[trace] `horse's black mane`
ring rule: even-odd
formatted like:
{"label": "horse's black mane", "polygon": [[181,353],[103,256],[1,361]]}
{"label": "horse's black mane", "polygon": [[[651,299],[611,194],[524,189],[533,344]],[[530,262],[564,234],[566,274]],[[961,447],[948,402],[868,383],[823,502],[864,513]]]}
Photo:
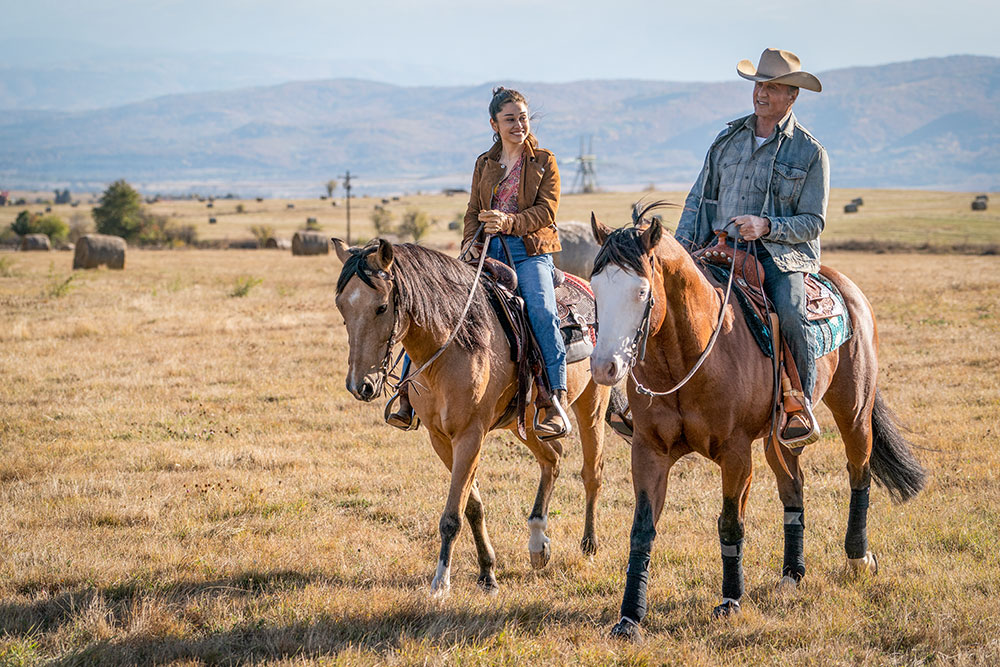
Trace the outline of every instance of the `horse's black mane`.
{"label": "horse's black mane", "polygon": [[675,207],[676,205],[663,200],[659,200],[648,204],[637,202],[632,209],[633,226],[616,229],[609,235],[595,259],[592,275],[596,275],[605,269],[610,263],[632,271],[641,276],[646,274],[647,264],[644,258],[644,249],[640,237],[645,229],[645,216],[648,212],[660,208]]}
{"label": "horse's black mane", "polygon": [[[460,318],[475,277],[475,270],[465,263],[436,251],[412,244],[394,244],[391,272],[398,288],[400,309],[408,314],[416,326],[424,328],[435,327],[450,332]],[[463,349],[474,350],[487,344],[486,333],[489,329],[490,309],[485,292],[480,284],[475,284],[476,294],[454,341]],[[370,286],[374,286],[371,280],[372,272],[367,264],[367,257],[377,249],[377,245],[371,244],[363,248],[351,250],[352,255],[345,263],[337,283],[337,295],[342,292],[355,274]]]}

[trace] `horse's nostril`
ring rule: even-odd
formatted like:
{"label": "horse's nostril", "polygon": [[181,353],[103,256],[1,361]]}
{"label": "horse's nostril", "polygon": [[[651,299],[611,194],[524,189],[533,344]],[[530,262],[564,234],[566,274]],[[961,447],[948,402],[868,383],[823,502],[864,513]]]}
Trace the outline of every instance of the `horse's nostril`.
{"label": "horse's nostril", "polygon": [[368,400],[372,399],[375,394],[375,388],[373,383],[368,380],[364,380],[359,390],[359,393],[363,399]]}

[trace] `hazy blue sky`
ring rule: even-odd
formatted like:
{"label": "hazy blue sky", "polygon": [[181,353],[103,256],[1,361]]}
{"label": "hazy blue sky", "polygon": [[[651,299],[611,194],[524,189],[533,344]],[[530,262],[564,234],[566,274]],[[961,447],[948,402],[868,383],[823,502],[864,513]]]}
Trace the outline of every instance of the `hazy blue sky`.
{"label": "hazy blue sky", "polygon": [[316,0],[0,0],[7,50],[0,48],[1,64],[27,65],[94,55],[111,49],[119,52],[248,52],[317,59],[378,61],[423,71],[413,83],[473,83],[501,79],[564,81],[592,78],[639,78],[677,80],[719,80],[733,78],[736,61],[745,57],[755,61],[763,47],[776,46],[796,51],[810,71],[956,54],[1000,55],[996,29],[1000,22],[1000,4],[994,0],[954,0],[934,3],[909,0],[836,0],[799,2],[711,0],[675,3],[628,0],[578,0],[574,2],[527,0],[472,2],[457,0],[359,0],[348,2]]}

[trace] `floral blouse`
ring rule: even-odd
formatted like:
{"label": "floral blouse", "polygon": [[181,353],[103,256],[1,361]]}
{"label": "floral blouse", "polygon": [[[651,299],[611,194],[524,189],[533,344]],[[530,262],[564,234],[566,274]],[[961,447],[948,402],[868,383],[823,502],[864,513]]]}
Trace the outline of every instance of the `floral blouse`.
{"label": "floral blouse", "polygon": [[517,196],[522,169],[523,159],[523,154],[496,187],[491,202],[491,207],[496,210],[511,214],[518,213],[517,200]]}

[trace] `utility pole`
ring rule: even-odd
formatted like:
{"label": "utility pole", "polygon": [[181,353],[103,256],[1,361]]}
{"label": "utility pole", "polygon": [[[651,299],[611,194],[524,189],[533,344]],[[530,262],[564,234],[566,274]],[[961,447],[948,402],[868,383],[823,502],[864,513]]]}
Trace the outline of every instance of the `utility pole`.
{"label": "utility pole", "polygon": [[345,175],[342,177],[346,194],[346,240],[348,245],[351,245],[351,227],[350,210],[351,188],[351,174],[349,170],[347,170]]}

